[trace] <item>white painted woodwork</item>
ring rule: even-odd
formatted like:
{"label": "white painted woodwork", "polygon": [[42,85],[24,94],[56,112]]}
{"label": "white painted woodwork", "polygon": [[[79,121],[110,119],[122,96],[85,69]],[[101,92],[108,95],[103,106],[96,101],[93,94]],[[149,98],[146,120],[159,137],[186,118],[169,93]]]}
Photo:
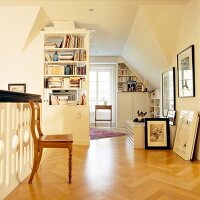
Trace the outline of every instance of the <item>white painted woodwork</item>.
{"label": "white painted woodwork", "polygon": [[42,108],[42,129],[44,134],[73,134],[73,136],[74,144],[85,145],[89,145],[89,106],[77,105],[79,106],[58,105],[53,105],[49,106],[47,105],[43,105]]}
{"label": "white painted woodwork", "polygon": [[20,182],[24,180],[31,172],[32,156],[33,143],[32,142],[30,128],[30,113],[29,104],[25,103],[0,103],[0,199],[5,198],[12,190],[18,186]]}
{"label": "white painted woodwork", "polygon": [[[133,144],[134,148],[145,148],[145,124],[143,123],[137,123],[130,120],[129,120],[125,122],[126,124],[125,129],[126,127],[127,133],[127,137],[129,141]],[[177,126],[173,125],[174,126],[170,126],[170,148],[172,149],[174,145],[174,143],[176,131]]]}
{"label": "white painted woodwork", "polygon": [[140,111],[146,112],[148,107],[148,93],[136,92],[118,92],[117,97],[117,126],[120,127],[124,127],[125,125],[125,121],[130,120],[132,120],[137,117],[137,113],[138,109]]}

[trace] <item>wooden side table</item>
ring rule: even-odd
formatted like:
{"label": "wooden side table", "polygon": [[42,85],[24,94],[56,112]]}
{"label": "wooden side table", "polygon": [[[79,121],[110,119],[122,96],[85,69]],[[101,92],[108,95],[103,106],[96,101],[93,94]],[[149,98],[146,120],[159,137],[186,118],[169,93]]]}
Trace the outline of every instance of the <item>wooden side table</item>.
{"label": "wooden side table", "polygon": [[[95,127],[96,125],[96,121],[110,121],[110,126],[112,123],[112,105],[95,105]],[[98,110],[110,110],[110,118],[108,119],[97,119],[96,115],[97,111]]]}

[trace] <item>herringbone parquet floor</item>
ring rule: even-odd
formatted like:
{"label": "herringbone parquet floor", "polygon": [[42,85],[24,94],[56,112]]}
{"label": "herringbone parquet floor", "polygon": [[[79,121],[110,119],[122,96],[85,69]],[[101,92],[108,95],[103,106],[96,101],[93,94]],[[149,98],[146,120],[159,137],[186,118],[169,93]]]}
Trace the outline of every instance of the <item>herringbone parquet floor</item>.
{"label": "herringbone parquet floor", "polygon": [[34,180],[32,185],[27,185],[28,178],[8,196],[6,200],[28,200],[30,199],[45,200],[130,200],[195,200],[200,199],[200,161],[191,162],[185,161],[170,150],[149,150],[137,149],[133,150],[126,141],[125,137],[105,139],[91,141],[90,147],[80,146],[74,146],[73,151],[73,168],[72,185],[67,184],[67,150],[59,149],[51,149],[44,153],[42,163]]}

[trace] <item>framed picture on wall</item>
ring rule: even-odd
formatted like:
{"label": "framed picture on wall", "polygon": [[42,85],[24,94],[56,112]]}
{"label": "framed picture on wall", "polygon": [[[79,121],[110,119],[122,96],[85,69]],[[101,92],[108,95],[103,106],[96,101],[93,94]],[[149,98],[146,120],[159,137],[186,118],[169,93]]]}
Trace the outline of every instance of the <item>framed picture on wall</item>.
{"label": "framed picture on wall", "polygon": [[195,75],[194,56],[194,45],[191,45],[191,46],[187,48],[181,52],[177,55],[177,61],[178,79],[178,96],[181,97],[194,97],[195,95]]}
{"label": "framed picture on wall", "polygon": [[145,118],[145,149],[169,149],[170,147],[170,141],[169,124],[169,119],[167,118]]}
{"label": "framed picture on wall", "polygon": [[167,70],[162,73],[162,114],[165,118],[167,116],[168,112],[168,110],[175,110],[175,67],[173,67]]}
{"label": "framed picture on wall", "polygon": [[8,90],[16,92],[26,93],[26,84],[22,83],[17,84],[19,83],[11,83],[13,84],[8,84]]}

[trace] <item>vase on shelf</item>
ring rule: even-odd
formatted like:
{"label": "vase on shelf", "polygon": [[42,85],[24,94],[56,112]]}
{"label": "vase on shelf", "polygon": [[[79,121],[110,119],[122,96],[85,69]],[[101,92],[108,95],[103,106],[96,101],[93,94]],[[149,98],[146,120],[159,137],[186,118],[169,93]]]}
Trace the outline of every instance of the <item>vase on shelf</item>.
{"label": "vase on shelf", "polygon": [[53,61],[58,61],[58,54],[56,50],[55,53],[53,55]]}

